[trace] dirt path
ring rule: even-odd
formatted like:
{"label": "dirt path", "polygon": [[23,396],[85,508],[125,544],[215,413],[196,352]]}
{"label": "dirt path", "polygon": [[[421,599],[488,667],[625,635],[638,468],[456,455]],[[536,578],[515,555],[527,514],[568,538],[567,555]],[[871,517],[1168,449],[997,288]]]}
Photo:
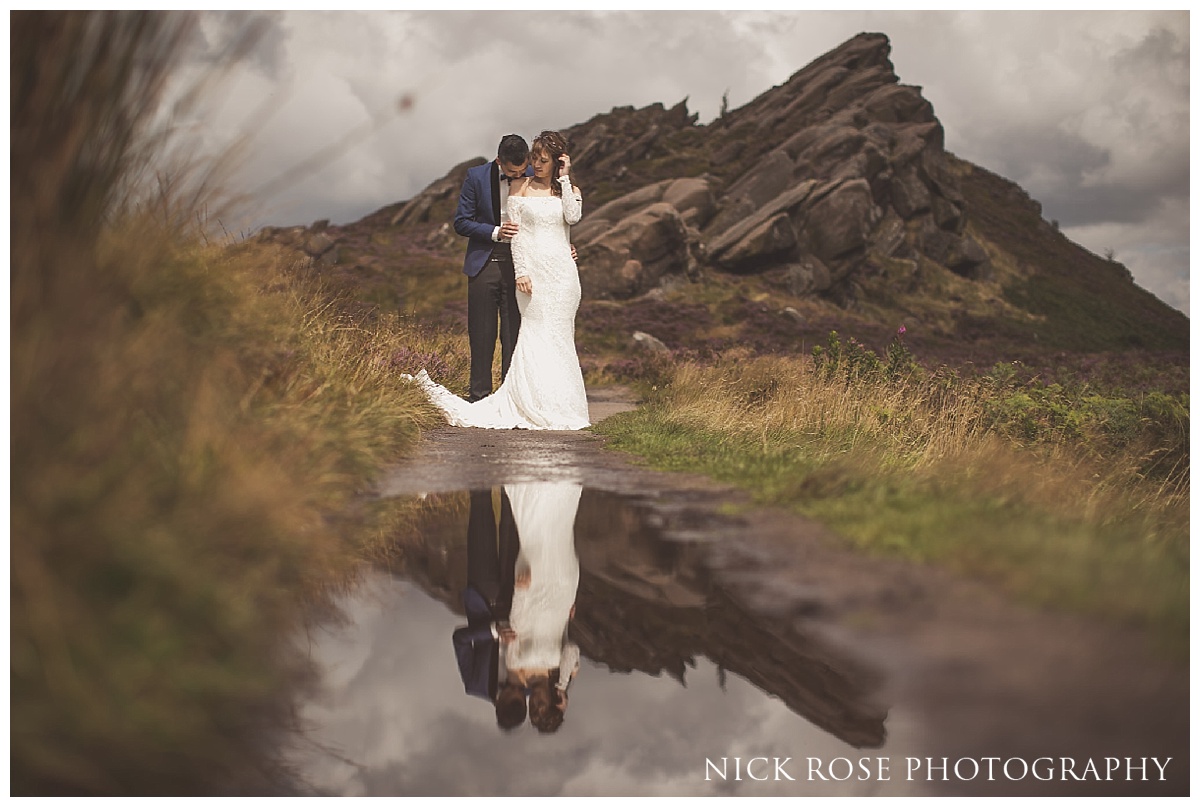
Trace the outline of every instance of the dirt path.
{"label": "dirt path", "polygon": [[[569,481],[642,499],[681,540],[702,540],[714,572],[745,609],[820,635],[882,672],[881,698],[895,710],[922,723],[923,756],[950,760],[943,787],[947,793],[1187,794],[1189,782],[1189,682],[1187,665],[1166,660],[1154,651],[1145,634],[1082,617],[1038,611],[1017,604],[987,586],[960,579],[939,569],[848,552],[822,526],[781,510],[748,506],[746,494],[702,477],[661,473],[636,466],[624,455],[604,450],[600,438],[586,432],[506,432],[448,428],[431,431],[413,459],[390,474],[380,486],[383,496],[452,491],[523,481]],[[956,760],[1048,758],[1054,761],[1054,781],[1006,780],[997,767],[996,781],[954,776]],[[593,420],[633,407],[627,390],[593,391]],[[1166,782],[1159,782],[1156,765],[1147,758],[1145,783],[1140,768],[1128,773],[1126,758],[1139,767],[1144,757],[1166,761]],[[1089,758],[1104,780],[1108,758],[1118,758],[1110,781],[1096,781],[1086,772]],[[905,776],[906,757],[891,759],[892,776]],[[803,749],[779,748],[778,756],[802,757]],[[1064,757],[1074,765],[1075,776],[1064,772]],[[887,746],[861,755],[887,756]],[[734,504],[738,516],[724,515]]]}

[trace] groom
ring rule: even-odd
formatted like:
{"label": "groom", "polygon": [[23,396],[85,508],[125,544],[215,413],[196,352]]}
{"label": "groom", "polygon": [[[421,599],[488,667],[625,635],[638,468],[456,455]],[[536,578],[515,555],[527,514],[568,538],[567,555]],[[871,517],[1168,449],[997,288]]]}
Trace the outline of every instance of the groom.
{"label": "groom", "polygon": [[517,225],[507,221],[504,212],[511,181],[529,174],[529,146],[521,136],[510,134],[501,139],[495,161],[469,169],[461,190],[454,222],[455,233],[468,238],[463,271],[468,277],[468,330],[471,358],[469,401],[477,401],[492,393],[492,371],[498,324],[502,363],[502,378],[507,374],[520,327],[520,314],[516,300],[515,273],[511,251],[511,240],[517,231]]}
{"label": "groom", "polygon": [[514,595],[516,562],[519,551],[519,537],[508,496],[501,490],[501,516],[498,531],[489,489],[471,490],[467,542],[467,586],[462,595],[468,624],[455,630],[452,639],[460,674],[467,694],[486,699],[494,704],[498,724],[506,730],[524,724],[527,711],[524,693],[521,687],[509,685],[500,675],[500,646],[517,638],[508,621]]}

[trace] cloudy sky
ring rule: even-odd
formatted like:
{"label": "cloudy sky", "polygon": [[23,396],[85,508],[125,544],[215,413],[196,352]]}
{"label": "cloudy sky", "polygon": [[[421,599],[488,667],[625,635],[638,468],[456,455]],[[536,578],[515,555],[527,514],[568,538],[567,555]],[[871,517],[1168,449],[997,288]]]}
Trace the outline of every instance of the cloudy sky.
{"label": "cloudy sky", "polygon": [[413,195],[465,159],[493,156],[500,135],[512,131],[530,137],[545,128],[564,128],[621,105],[673,104],[684,98],[703,124],[715,117],[726,92],[732,109],[741,106],[860,31],[883,32],[892,40],[891,60],[902,83],[920,86],[945,128],[947,150],[1020,183],[1069,237],[1101,255],[1111,249],[1143,286],[1182,311],[1189,312],[1189,12],[874,12],[395,11],[324,12],[288,11],[253,15],[205,14],[195,56],[181,76],[194,77],[229,36],[256,20],[264,26],[253,51],[225,76],[203,110],[180,111],[176,118],[200,152],[214,154],[241,137],[237,168],[223,180],[227,189],[254,195],[253,213],[238,227],[308,223],[325,217],[341,224]]}

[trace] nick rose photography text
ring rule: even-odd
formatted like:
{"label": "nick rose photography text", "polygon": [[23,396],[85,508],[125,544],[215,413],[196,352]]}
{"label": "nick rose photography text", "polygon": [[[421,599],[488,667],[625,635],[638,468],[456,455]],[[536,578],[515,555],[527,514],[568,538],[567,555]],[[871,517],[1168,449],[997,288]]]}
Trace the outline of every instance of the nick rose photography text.
{"label": "nick rose photography text", "polygon": [[714,759],[705,758],[705,781],[797,781],[796,775],[808,781],[889,781],[895,778],[913,781],[1019,781],[1029,778],[1046,781],[1165,781],[1166,769],[1172,758],[1142,757],[1109,757],[1078,759],[1070,757],[1039,757],[1029,760],[1018,757],[994,757],[964,758],[904,757],[895,765],[890,757],[834,758],[827,760],[813,756],[794,761],[791,757],[723,757]]}

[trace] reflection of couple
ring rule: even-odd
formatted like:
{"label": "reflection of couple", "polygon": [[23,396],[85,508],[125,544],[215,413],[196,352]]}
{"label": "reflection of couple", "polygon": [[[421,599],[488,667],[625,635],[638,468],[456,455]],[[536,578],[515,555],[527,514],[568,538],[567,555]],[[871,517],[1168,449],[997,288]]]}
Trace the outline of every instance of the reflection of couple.
{"label": "reflection of couple", "polygon": [[[570,242],[570,227],[582,217],[582,197],[568,175],[571,165],[563,135],[548,130],[536,137],[530,150],[520,136],[508,135],[501,141],[495,161],[468,170],[455,218],[455,231],[469,239],[463,272],[468,275],[468,327],[472,359],[469,403],[420,372],[415,379],[452,425],[500,429],[509,428],[575,430],[589,426],[586,394],[574,341],[574,318],[580,302],[580,281]],[[504,382],[492,395],[491,370],[499,324]]]}
{"label": "reflection of couple", "polygon": [[579,563],[575,552],[573,526],[582,488],[572,484],[528,484],[505,486],[501,493],[501,516],[498,534],[489,491],[472,491],[468,531],[468,584],[463,596],[469,624],[454,632],[453,643],[466,692],[494,702],[498,724],[507,730],[521,726],[527,713],[532,724],[542,733],[554,732],[562,725],[568,701],[567,688],[579,669],[579,648],[567,638],[579,579]]}

